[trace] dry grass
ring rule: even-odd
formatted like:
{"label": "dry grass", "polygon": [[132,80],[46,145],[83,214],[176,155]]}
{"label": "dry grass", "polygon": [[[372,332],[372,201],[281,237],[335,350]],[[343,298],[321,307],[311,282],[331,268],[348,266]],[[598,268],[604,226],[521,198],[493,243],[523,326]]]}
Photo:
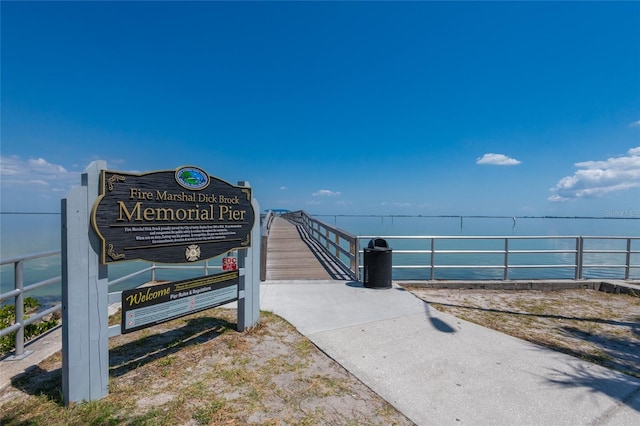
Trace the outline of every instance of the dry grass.
{"label": "dry grass", "polygon": [[61,357],[59,353],[48,359],[0,393],[0,424],[5,425],[220,425],[411,425],[410,421],[317,348],[280,317],[262,312],[261,325],[245,333],[235,332],[236,311],[224,309],[213,309],[157,326],[110,339],[109,395],[101,400],[64,407],[61,392]]}
{"label": "dry grass", "polygon": [[431,304],[434,308],[480,325],[596,363],[640,378],[640,297],[621,294],[610,294],[593,290],[533,291],[465,290],[409,288],[412,293]]}

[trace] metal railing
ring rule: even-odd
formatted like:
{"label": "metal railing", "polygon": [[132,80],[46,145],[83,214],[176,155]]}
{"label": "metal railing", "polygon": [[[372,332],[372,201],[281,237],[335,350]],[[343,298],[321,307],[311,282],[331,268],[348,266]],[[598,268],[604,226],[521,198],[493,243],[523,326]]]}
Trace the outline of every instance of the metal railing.
{"label": "metal railing", "polygon": [[335,261],[343,265],[351,271],[352,278],[357,279],[359,259],[357,253],[357,237],[345,231],[327,224],[310,216],[305,211],[295,211],[297,212],[286,213],[281,216],[285,218],[301,224],[309,236],[319,243],[329,256]]}
{"label": "metal railing", "polygon": [[266,281],[266,272],[268,240],[269,232],[275,215],[271,210],[265,216],[261,218],[261,246],[260,277],[260,281]]}
{"label": "metal railing", "polygon": [[[437,270],[455,269],[502,270],[499,279],[506,280],[512,279],[512,272],[516,270],[529,269],[573,269],[572,279],[584,279],[586,270],[605,269],[614,269],[623,270],[624,280],[630,280],[633,269],[640,269],[640,261],[634,258],[640,259],[640,237],[572,236],[382,236],[357,236],[358,258],[364,251],[361,247],[364,241],[374,238],[381,238],[399,242],[401,246],[414,246],[416,247],[393,250],[393,270],[427,270],[426,274],[418,278],[411,278],[407,280],[418,280],[422,279],[435,280]],[[537,264],[518,262],[513,260],[524,255],[555,260]],[[467,245],[475,245],[480,247],[462,250],[458,248],[445,248],[441,246],[460,244],[465,240]],[[594,243],[600,241],[609,246],[621,241],[623,248],[598,248]],[[466,263],[459,258],[467,255],[475,255],[474,261]],[[415,256],[421,261],[411,263],[405,259]],[[487,263],[483,255],[488,255],[494,263]],[[624,257],[624,261],[615,262],[613,258]],[[515,242],[525,242],[518,247],[514,249]],[[495,262],[496,257],[501,258],[500,262]],[[359,269],[358,278],[362,275]]]}
{"label": "metal railing", "polygon": [[14,264],[14,290],[0,294],[0,303],[10,298],[14,298],[15,308],[15,317],[14,324],[6,328],[0,330],[0,337],[16,332],[15,339],[15,351],[11,359],[21,359],[32,352],[25,352],[24,347],[25,342],[24,331],[26,326],[39,320],[52,313],[60,311],[62,307],[61,303],[25,319],[24,306],[24,295],[29,292],[39,288],[56,284],[61,282],[61,276],[56,276],[24,287],[24,263],[27,261],[45,258],[60,255],[61,251],[47,251],[49,252],[36,253],[4,260],[0,260],[0,266]]}
{"label": "metal railing", "polygon": [[[62,279],[60,275],[24,286],[24,264],[28,261],[61,255],[61,251],[49,251],[41,253],[30,254],[0,261],[0,266],[14,264],[14,289],[5,293],[0,294],[0,303],[13,298],[15,306],[15,319],[13,324],[0,330],[0,337],[16,332],[14,354],[6,359],[11,360],[19,360],[29,355],[33,351],[25,351],[25,327],[55,312],[61,311],[63,303],[57,303],[52,307],[37,313],[25,319],[24,306],[25,294],[42,287],[49,286],[61,283]],[[150,282],[157,281],[156,270],[195,270],[200,269],[204,271],[204,275],[209,275],[211,270],[222,270],[221,265],[211,265],[208,260],[201,265],[186,265],[154,264],[108,282],[109,287],[122,283],[150,272]],[[109,292],[109,304],[120,303],[122,291]],[[120,325],[109,327],[109,336],[112,337],[120,334]]]}
{"label": "metal railing", "polygon": [[[354,279],[359,280],[363,277],[363,245],[373,238],[381,238],[399,242],[403,248],[392,250],[392,270],[409,270],[413,272],[408,280],[437,280],[436,271],[460,269],[465,270],[497,270],[502,272],[496,279],[508,280],[513,279],[514,271],[527,269],[546,270],[572,269],[572,279],[584,279],[586,270],[623,269],[622,277],[626,280],[631,279],[632,271],[640,268],[640,237],[572,236],[356,236],[312,217],[304,211],[285,213],[281,216],[303,225],[308,234],[324,248],[333,258],[349,268]],[[525,256],[535,256],[547,261],[535,264],[519,262]],[[597,247],[598,240],[610,246],[618,242],[620,247],[612,248]],[[624,260],[613,264],[611,258],[623,256]],[[490,257],[496,263],[487,263],[486,257]],[[469,255],[476,256],[472,261],[468,260]],[[461,249],[464,245],[477,247]],[[463,279],[475,279],[466,275]],[[417,257],[420,261],[410,262]]]}

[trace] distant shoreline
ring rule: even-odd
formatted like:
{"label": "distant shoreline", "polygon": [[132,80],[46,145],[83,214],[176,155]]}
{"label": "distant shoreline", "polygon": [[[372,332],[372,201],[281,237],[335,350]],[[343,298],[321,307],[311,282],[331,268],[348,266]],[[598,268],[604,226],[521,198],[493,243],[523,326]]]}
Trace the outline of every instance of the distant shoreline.
{"label": "distant shoreline", "polygon": [[7,215],[11,214],[16,215],[59,215],[62,213],[58,212],[0,212],[0,215],[7,214]]}
{"label": "distant shoreline", "polygon": [[395,214],[378,215],[374,214],[310,214],[310,216],[317,217],[373,217],[382,218],[386,217],[397,218],[486,218],[509,219],[608,219],[623,219],[640,220],[640,216],[626,216],[622,215],[600,216],[509,216],[487,215],[417,215]]}
{"label": "distant shoreline", "polygon": [[[356,218],[361,217],[365,218],[368,217],[383,218],[387,217],[392,218],[446,218],[495,219],[569,219],[624,220],[640,220],[640,215],[625,214],[623,211],[623,214],[613,214],[606,216],[554,216],[550,215],[538,216],[520,216],[498,215],[454,215],[450,214],[444,215],[429,215],[419,214],[415,215],[407,214],[310,214],[310,216],[317,217],[347,217]],[[60,215],[60,212],[15,212],[10,211],[6,212],[0,212],[0,215]]]}

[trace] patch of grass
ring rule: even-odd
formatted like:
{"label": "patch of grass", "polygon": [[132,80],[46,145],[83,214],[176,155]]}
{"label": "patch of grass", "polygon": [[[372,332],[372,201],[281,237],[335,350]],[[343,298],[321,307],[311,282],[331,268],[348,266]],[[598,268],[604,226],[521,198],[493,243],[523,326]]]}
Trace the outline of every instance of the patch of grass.
{"label": "patch of grass", "polygon": [[176,357],[174,356],[168,356],[158,360],[158,365],[161,366],[169,366],[173,364],[176,360]]}
{"label": "patch of grass", "polygon": [[196,408],[192,416],[192,417],[198,424],[203,425],[208,425],[212,423],[215,419],[216,414],[225,406],[225,402],[221,400],[213,400],[203,407]]}
{"label": "patch of grass", "polygon": [[311,351],[315,347],[309,340],[305,339],[300,339],[294,343],[293,347],[295,351],[296,355],[303,359],[307,357]]}
{"label": "patch of grass", "polygon": [[344,395],[348,393],[348,386],[343,378],[331,377],[317,375],[312,377],[312,386],[315,390],[315,395],[320,396],[340,395]]}

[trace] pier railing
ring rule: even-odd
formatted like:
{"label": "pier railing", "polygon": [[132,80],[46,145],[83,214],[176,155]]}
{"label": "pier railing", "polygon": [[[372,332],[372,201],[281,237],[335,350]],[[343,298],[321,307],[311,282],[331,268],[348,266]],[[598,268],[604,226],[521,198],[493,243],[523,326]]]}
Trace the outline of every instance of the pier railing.
{"label": "pier railing", "polygon": [[283,217],[300,224],[303,226],[308,235],[321,245],[329,256],[350,270],[353,279],[358,279],[359,261],[358,252],[357,237],[345,231],[327,224],[324,222],[312,217],[303,211],[296,211],[282,214]]}
{"label": "pier railing", "polygon": [[[574,236],[378,236],[357,236],[358,258],[364,251],[361,247],[372,238],[382,238],[388,240],[392,248],[393,260],[392,270],[398,271],[407,270],[411,271],[409,280],[432,280],[444,278],[437,276],[437,271],[452,270],[499,271],[499,274],[484,273],[471,278],[467,272],[466,277],[456,279],[481,279],[487,277],[504,280],[517,279],[542,279],[539,273],[526,276],[522,274],[523,270],[546,270],[546,278],[558,278],[558,274],[548,271],[563,269],[572,271],[571,276],[562,277],[569,279],[600,278],[596,276],[587,276],[587,271],[601,275],[604,270],[619,270],[618,278],[627,280],[631,279],[634,271],[640,271],[640,237]],[[393,246],[403,248],[393,250]],[[363,276],[359,270],[358,277]],[[540,260],[536,264],[531,261]]]}
{"label": "pier railing", "polygon": [[[366,245],[372,238],[382,238],[388,240],[392,248],[392,267],[394,279],[415,280],[447,279],[446,275],[456,277],[450,279],[470,280],[488,278],[501,280],[560,278],[560,270],[572,272],[561,278],[572,279],[597,278],[595,273],[602,275],[602,270],[617,271],[618,278],[627,280],[639,277],[634,272],[640,271],[640,237],[574,236],[360,236],[353,235],[319,220],[302,211],[294,211],[281,216],[302,225],[310,236],[320,244],[333,258],[349,268],[355,280],[362,280],[364,267],[363,256]],[[467,271],[456,275],[450,273],[456,270]],[[532,270],[537,271],[527,276],[523,274]],[[470,274],[471,270],[483,273]]]}
{"label": "pier railing", "polygon": [[261,252],[260,269],[260,281],[264,281],[266,278],[267,253],[268,245],[268,238],[271,226],[275,215],[272,211],[268,211],[265,215],[261,217]]}

